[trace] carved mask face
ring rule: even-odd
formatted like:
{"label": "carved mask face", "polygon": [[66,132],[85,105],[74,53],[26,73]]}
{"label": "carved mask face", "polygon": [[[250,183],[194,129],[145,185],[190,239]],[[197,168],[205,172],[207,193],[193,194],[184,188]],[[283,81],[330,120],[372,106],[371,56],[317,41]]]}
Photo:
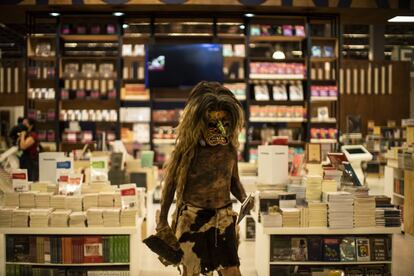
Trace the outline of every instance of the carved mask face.
{"label": "carved mask face", "polygon": [[228,137],[229,133],[230,120],[229,120],[227,112],[219,110],[221,111],[213,111],[209,112],[208,116],[208,120],[207,129],[204,130],[203,133],[204,138],[207,144],[211,146],[222,145],[226,145],[230,142]]}

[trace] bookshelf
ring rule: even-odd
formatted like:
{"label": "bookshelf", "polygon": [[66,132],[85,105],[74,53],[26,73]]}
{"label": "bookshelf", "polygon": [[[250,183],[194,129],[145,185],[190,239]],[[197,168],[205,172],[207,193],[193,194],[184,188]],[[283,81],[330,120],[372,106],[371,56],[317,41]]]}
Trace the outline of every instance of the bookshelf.
{"label": "bookshelf", "polygon": [[[42,228],[0,228],[0,275],[6,275],[6,265],[18,265],[38,267],[60,267],[64,268],[79,267],[79,268],[86,267],[105,269],[116,269],[116,267],[127,267],[127,271],[129,271],[130,275],[138,275],[141,264],[142,245],[141,240],[141,228],[142,222],[140,218],[136,227],[106,227],[96,228],[92,227],[80,228],[58,228],[54,227]],[[6,238],[11,235],[14,237],[23,236],[31,236],[48,237],[49,235],[55,237],[66,237],[70,236],[74,237],[103,236],[101,237],[116,236],[129,236],[129,262],[111,262],[107,263],[103,262],[97,263],[53,263],[23,262],[14,262],[6,261]]]}
{"label": "bookshelf", "polygon": [[[338,19],[335,15],[318,18],[309,15],[289,16],[278,14],[264,14],[249,18],[235,15],[211,17],[156,17],[152,15],[128,15],[120,19],[104,14],[85,14],[81,15],[63,14],[58,18],[47,18],[48,22],[59,27],[56,33],[39,32],[37,19],[46,20],[36,13],[29,13],[30,31],[28,41],[29,49],[27,59],[36,62],[54,64],[55,80],[27,78],[28,85],[35,87],[46,87],[55,89],[55,100],[48,103],[55,111],[56,120],[53,128],[58,148],[65,151],[83,147],[79,139],[69,146],[63,135],[70,126],[69,121],[79,121],[83,110],[113,111],[116,118],[113,124],[81,124],[80,131],[92,136],[89,142],[98,141],[102,133],[107,133],[107,139],[122,139],[129,150],[152,149],[159,153],[161,164],[170,151],[158,151],[161,146],[164,150],[170,143],[172,128],[177,123],[160,122],[155,119],[157,111],[175,112],[184,108],[189,90],[181,87],[161,88],[147,87],[145,63],[148,45],[163,44],[216,43],[223,46],[223,84],[233,91],[245,110],[246,123],[241,142],[240,158],[249,161],[250,150],[258,147],[254,141],[261,141],[260,132],[271,128],[276,136],[280,131],[291,134],[290,140],[302,142],[295,146],[300,147],[313,139],[323,139],[336,140],[336,131],[339,120],[338,66],[340,61],[338,47]],[[145,120],[124,120],[121,113],[130,108],[144,108],[151,113]],[[35,56],[37,41],[49,41],[53,56]],[[259,116],[252,114],[251,107],[269,105],[272,114]],[[328,118],[316,120],[318,107],[328,107]],[[264,101],[256,99],[256,90],[267,89],[268,99]],[[100,65],[112,65],[110,74],[99,74]],[[311,52],[314,45],[322,51],[321,56],[316,56]],[[277,93],[285,93],[287,98],[277,98]],[[299,98],[291,98],[290,93],[299,93]],[[74,116],[73,119],[60,119],[64,116]],[[90,68],[96,68],[94,73],[87,73]],[[96,113],[83,115],[99,117]],[[284,59],[277,59],[281,51]],[[160,143],[159,138],[168,140]],[[64,113],[70,110],[74,115]]]}
{"label": "bookshelf", "polygon": [[391,250],[388,251],[392,253],[392,240],[393,234],[398,234],[402,231],[399,227],[391,228],[382,228],[376,227],[345,229],[332,229],[325,227],[293,228],[278,228],[264,227],[259,223],[256,222],[256,242],[255,246],[256,254],[255,264],[256,270],[259,276],[263,276],[272,275],[272,268],[289,267],[301,268],[304,267],[335,267],[344,269],[345,268],[365,265],[369,266],[374,265],[384,266],[391,274],[392,256],[388,259],[381,261],[346,261],[342,262],[334,261],[330,262],[326,261],[271,261],[271,240],[274,236],[283,238],[300,237],[311,237],[315,236],[324,238],[325,237],[377,237],[379,236],[388,238],[391,242]]}

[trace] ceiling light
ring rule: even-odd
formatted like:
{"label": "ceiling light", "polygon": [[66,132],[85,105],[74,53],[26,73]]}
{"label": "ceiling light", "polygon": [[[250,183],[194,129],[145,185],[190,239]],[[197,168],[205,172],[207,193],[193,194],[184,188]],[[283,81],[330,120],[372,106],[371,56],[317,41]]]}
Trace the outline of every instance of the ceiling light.
{"label": "ceiling light", "polygon": [[245,29],[245,25],[242,24],[238,27],[243,30]]}
{"label": "ceiling light", "polygon": [[388,22],[414,22],[414,16],[396,16],[388,20]]}
{"label": "ceiling light", "polygon": [[124,15],[124,13],[122,12],[113,12],[113,15],[119,17]]}
{"label": "ceiling light", "polygon": [[130,26],[128,24],[124,24],[122,25],[123,29],[126,29]]}
{"label": "ceiling light", "polygon": [[252,13],[247,13],[243,15],[246,17],[254,17],[254,14]]}
{"label": "ceiling light", "polygon": [[60,13],[55,12],[51,12],[50,15],[54,17],[56,17],[60,16]]}
{"label": "ceiling light", "polygon": [[272,56],[272,58],[278,60],[282,60],[286,58],[285,55],[285,53],[283,51],[278,50],[274,51],[274,52]]}

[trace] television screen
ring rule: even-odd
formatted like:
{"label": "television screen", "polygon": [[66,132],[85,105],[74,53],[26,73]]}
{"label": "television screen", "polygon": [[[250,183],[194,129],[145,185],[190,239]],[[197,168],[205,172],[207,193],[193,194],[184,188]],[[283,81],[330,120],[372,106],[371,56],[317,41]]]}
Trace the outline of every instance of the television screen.
{"label": "television screen", "polygon": [[223,82],[223,65],[222,46],[217,44],[182,44],[178,45],[160,44],[148,45],[147,52],[147,64],[146,68],[147,72],[147,87],[169,87],[192,86],[203,80],[208,81],[212,81]]}

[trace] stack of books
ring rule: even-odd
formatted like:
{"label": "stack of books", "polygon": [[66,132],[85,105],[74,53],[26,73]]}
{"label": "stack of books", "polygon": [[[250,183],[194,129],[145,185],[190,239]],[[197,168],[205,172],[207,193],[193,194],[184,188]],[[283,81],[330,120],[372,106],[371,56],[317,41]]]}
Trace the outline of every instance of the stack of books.
{"label": "stack of books", "polygon": [[49,227],[49,222],[50,214],[52,213],[53,209],[49,208],[46,208],[42,209],[32,209],[30,212],[30,227]]}
{"label": "stack of books", "polygon": [[24,228],[28,227],[28,223],[29,219],[30,211],[29,209],[14,209],[13,212],[12,223],[12,227],[24,227]]}
{"label": "stack of books", "polygon": [[266,214],[265,213],[261,213],[261,222],[264,228],[265,227],[282,227],[283,223],[282,222],[282,217],[281,213],[277,212],[270,212]]}
{"label": "stack of books", "polygon": [[393,208],[377,208],[375,212],[377,212],[375,214],[376,226],[381,227],[400,227],[401,225],[401,212],[399,209]]}
{"label": "stack of books", "polygon": [[83,197],[81,196],[67,196],[65,199],[65,209],[69,209],[73,211],[71,212],[78,212],[82,211],[82,203]]}
{"label": "stack of books", "polygon": [[300,227],[309,227],[309,208],[303,207],[304,208],[300,208]]}
{"label": "stack of books", "polygon": [[354,214],[353,201],[353,197],[351,193],[345,192],[327,192],[328,212],[328,220],[330,228],[353,228],[353,218]]}
{"label": "stack of books", "polygon": [[86,216],[84,212],[71,212],[69,216],[69,226],[72,227],[86,227]]}
{"label": "stack of books", "polygon": [[92,208],[87,209],[86,214],[88,226],[103,226],[103,209],[91,207]]}
{"label": "stack of books", "polygon": [[16,210],[17,207],[4,207],[0,209],[0,223],[1,227],[12,227],[13,211]]}
{"label": "stack of books", "polygon": [[342,171],[338,170],[333,167],[325,167],[324,170],[324,180],[332,180],[339,184],[341,179],[342,173]]}
{"label": "stack of books", "polygon": [[136,222],[137,210],[133,209],[123,209],[122,211],[121,209],[120,220],[120,226],[136,226]]}
{"label": "stack of books", "polygon": [[106,208],[108,209],[104,209],[103,214],[104,226],[107,227],[116,227],[120,226],[120,208]]}
{"label": "stack of books", "polygon": [[50,200],[50,207],[56,209],[65,209],[65,200],[66,196],[64,195],[53,195]]}
{"label": "stack of books", "polygon": [[282,208],[295,208],[296,206],[296,194],[287,192],[280,192],[278,193],[279,199],[279,207]]}
{"label": "stack of books", "polygon": [[322,187],[321,188],[322,181],[322,177],[320,176],[315,176],[309,175],[305,177],[304,176],[304,181],[306,188],[306,200],[309,201],[314,201],[314,200],[318,201],[321,199],[321,195]]}
{"label": "stack of books", "polygon": [[62,210],[54,210],[50,216],[50,226],[53,227],[68,227],[69,215],[71,214],[71,210],[64,210],[60,209]]}
{"label": "stack of books", "polygon": [[308,202],[309,216],[309,227],[326,227],[327,225],[327,215],[328,211],[327,204],[323,202],[311,201],[312,202]]}
{"label": "stack of books", "polygon": [[35,203],[35,192],[21,192],[19,198],[19,207],[22,208],[35,208],[36,204]]}
{"label": "stack of books", "polygon": [[295,208],[281,208],[282,214],[282,226],[285,227],[300,227],[300,213],[299,209]]}
{"label": "stack of books", "polygon": [[290,193],[295,193],[296,195],[296,200],[297,204],[303,204],[305,199],[306,191],[306,187],[303,185],[299,183],[300,184],[289,184],[287,187],[287,191]]}
{"label": "stack of books", "polygon": [[98,205],[98,194],[94,193],[90,194],[85,194],[83,197],[83,210],[87,210],[92,207],[97,207]]}
{"label": "stack of books", "polygon": [[354,199],[354,227],[375,227],[376,225],[376,216],[375,201],[375,197],[371,196],[355,196]]}
{"label": "stack of books", "polygon": [[19,205],[19,193],[6,193],[3,198],[4,202],[4,206],[11,207],[18,207]]}
{"label": "stack of books", "polygon": [[114,193],[106,192],[101,192],[103,193],[99,193],[98,198],[98,206],[101,207],[114,207]]}
{"label": "stack of books", "polygon": [[115,195],[114,193],[114,207],[119,208],[123,207],[122,206],[121,195],[120,193],[116,193]]}
{"label": "stack of books", "polygon": [[322,181],[321,188],[322,193],[335,192],[337,191],[337,187],[338,183],[336,180],[323,179],[325,180]]}
{"label": "stack of books", "polygon": [[35,200],[36,208],[49,208],[50,206],[50,200],[52,195],[53,195],[52,193],[44,192],[40,192],[35,195]]}

